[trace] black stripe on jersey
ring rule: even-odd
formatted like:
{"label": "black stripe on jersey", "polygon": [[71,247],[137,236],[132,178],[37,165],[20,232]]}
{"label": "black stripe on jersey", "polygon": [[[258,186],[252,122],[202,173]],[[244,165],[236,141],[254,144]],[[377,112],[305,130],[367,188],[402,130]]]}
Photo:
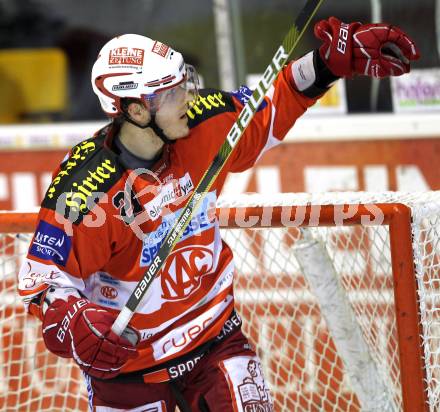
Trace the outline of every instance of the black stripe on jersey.
{"label": "black stripe on jersey", "polygon": [[235,112],[236,110],[232,97],[228,93],[214,89],[200,89],[198,99],[194,102],[190,102],[190,107],[187,112],[189,128],[191,128],[212,117],[227,112]]}
{"label": "black stripe on jersey", "polygon": [[78,225],[102,197],[122,177],[124,170],[117,160],[117,156],[111,151],[103,148],[104,134],[97,137],[83,141],[73,148],[69,157],[62,164],[59,172],[52,182],[42,203],[42,207],[57,211],[71,222]]}

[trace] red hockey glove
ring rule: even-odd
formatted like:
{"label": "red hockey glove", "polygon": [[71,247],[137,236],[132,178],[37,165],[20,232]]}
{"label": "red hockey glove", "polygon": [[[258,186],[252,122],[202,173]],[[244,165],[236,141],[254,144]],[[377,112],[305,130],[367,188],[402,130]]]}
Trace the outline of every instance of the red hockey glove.
{"label": "red hockey glove", "polygon": [[[47,348],[56,355],[63,357],[73,357],[83,371],[96,378],[107,379],[117,376],[121,368],[129,358],[133,358],[137,356],[135,347],[127,340],[114,334],[110,329],[116,317],[109,312],[85,299],[69,296],[67,302],[61,299],[57,299],[48,307],[43,320],[43,337]],[[135,339],[139,340],[139,334],[135,329],[131,328],[135,334]]]}
{"label": "red hockey glove", "polygon": [[315,36],[324,42],[319,51],[322,59],[336,76],[345,77],[351,77],[355,74],[381,78],[389,76],[398,76],[410,72],[410,61],[419,59],[420,55],[414,42],[401,30],[394,26],[386,24],[362,24],[358,22],[347,24],[334,17],[330,17],[329,20],[322,20],[316,24],[314,30]]}

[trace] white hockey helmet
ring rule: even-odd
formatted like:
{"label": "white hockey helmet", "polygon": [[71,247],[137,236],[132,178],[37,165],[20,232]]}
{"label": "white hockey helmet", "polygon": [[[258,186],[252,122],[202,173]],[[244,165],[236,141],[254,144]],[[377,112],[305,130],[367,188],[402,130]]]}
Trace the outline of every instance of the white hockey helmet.
{"label": "white hockey helmet", "polygon": [[114,117],[122,114],[121,99],[126,98],[140,99],[144,101],[148,109],[154,114],[158,109],[165,98],[172,98],[178,88],[182,88],[191,94],[191,99],[197,97],[198,91],[198,79],[196,71],[191,65],[185,64],[182,55],[163,43],[151,39],[147,37],[135,34],[126,34],[114,38],[103,46],[93,67],[91,78],[93,90],[98,97],[102,108],[107,115]]}

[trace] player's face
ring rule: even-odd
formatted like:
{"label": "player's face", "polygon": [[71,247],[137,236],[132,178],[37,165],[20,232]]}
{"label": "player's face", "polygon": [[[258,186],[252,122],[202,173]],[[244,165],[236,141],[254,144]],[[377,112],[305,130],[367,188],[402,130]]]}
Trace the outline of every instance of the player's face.
{"label": "player's face", "polygon": [[185,137],[189,134],[188,119],[186,114],[188,107],[188,102],[193,99],[192,95],[186,90],[180,87],[176,87],[172,94],[165,97],[161,103],[156,113],[156,122],[162,129],[167,137],[171,139],[177,139]]}

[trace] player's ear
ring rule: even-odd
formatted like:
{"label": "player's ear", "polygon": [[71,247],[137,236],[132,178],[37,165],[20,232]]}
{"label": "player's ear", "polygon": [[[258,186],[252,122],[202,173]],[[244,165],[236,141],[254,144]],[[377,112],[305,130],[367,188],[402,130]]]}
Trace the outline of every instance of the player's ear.
{"label": "player's ear", "polygon": [[139,123],[143,123],[150,120],[150,115],[148,110],[145,106],[141,101],[132,101],[127,105],[126,112],[131,118]]}
{"label": "player's ear", "polygon": [[127,107],[127,111],[130,116],[132,117],[136,117],[142,114],[146,109],[140,102],[130,102]]}

